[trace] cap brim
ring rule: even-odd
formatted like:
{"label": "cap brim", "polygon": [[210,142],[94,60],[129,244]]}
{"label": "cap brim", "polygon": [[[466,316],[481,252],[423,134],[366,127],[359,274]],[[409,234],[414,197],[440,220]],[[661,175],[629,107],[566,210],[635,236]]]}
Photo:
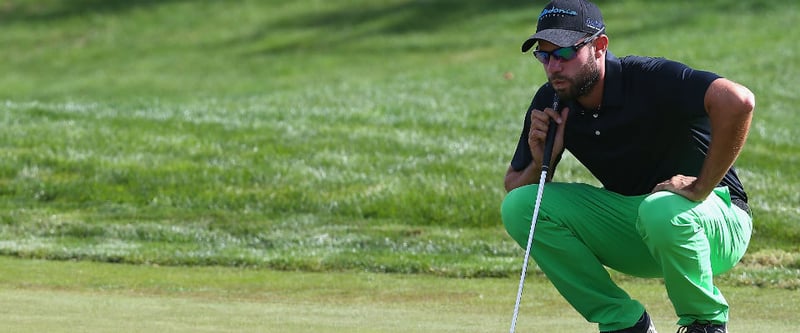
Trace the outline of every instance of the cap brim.
{"label": "cap brim", "polygon": [[587,34],[583,32],[559,29],[547,29],[538,32],[530,37],[522,44],[521,48],[522,52],[526,52],[534,46],[540,39],[554,44],[560,47],[566,47],[574,45]]}

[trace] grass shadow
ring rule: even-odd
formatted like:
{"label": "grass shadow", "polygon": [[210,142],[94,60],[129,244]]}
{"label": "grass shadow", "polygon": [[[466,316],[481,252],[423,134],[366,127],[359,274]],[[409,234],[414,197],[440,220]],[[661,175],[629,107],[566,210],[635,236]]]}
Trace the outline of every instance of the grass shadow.
{"label": "grass shadow", "polygon": [[[233,46],[245,44],[262,44],[249,55],[279,54],[322,49],[333,49],[356,43],[365,38],[371,38],[375,36],[385,36],[389,37],[417,33],[435,33],[471,21],[478,21],[479,17],[487,14],[508,11],[523,11],[530,19],[532,33],[535,17],[545,1],[535,1],[513,0],[500,2],[488,0],[464,1],[442,0],[431,1],[406,1],[387,4],[383,3],[360,7],[344,6],[325,11],[306,11],[301,14],[265,23],[249,34],[228,41],[226,46]],[[751,13],[775,10],[780,5],[764,0],[737,1],[733,0],[719,0],[700,3],[682,0],[667,0],[675,10],[666,13],[657,20],[649,21],[633,30],[625,29],[614,31],[616,36],[623,37],[639,34],[644,31],[655,32],[672,29],[676,26],[687,24],[709,13],[731,14],[745,12]],[[322,32],[318,34],[309,33],[307,37],[288,39],[277,42],[283,34],[297,31]],[[616,5],[609,1],[596,1],[601,8],[613,12],[610,7]],[[426,46],[433,48],[445,48],[449,46],[440,44]],[[464,47],[463,42],[455,42],[452,46]],[[381,51],[377,49],[365,51]]]}
{"label": "grass shadow", "polygon": [[431,33],[472,20],[486,13],[519,10],[530,11],[532,18],[536,10],[528,0],[512,0],[499,2],[490,0],[462,1],[443,0],[432,1],[409,1],[386,4],[377,4],[355,8],[351,7],[339,7],[333,10],[313,12],[307,11],[302,14],[265,23],[248,35],[227,42],[231,45],[256,43],[273,38],[282,32],[303,30],[325,32],[325,34],[292,41],[264,46],[256,50],[252,54],[273,54],[332,47],[350,43],[357,40],[378,35],[393,36],[423,32]]}
{"label": "grass shadow", "polygon": [[82,15],[91,14],[119,13],[128,11],[139,8],[162,5],[169,3],[191,1],[189,0],[73,0],[65,1],[61,0],[47,1],[31,1],[9,0],[0,5],[0,25],[21,22],[30,22],[60,20]]}

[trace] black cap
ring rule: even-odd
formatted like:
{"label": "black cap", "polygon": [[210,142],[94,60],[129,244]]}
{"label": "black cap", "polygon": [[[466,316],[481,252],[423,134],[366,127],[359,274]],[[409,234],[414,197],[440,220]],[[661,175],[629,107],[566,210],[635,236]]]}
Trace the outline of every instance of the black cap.
{"label": "black cap", "polygon": [[594,34],[601,30],[605,27],[601,13],[598,7],[594,4],[588,1],[582,0],[553,0],[545,6],[538,18],[537,28],[536,33],[528,38],[522,45],[522,52],[528,51],[537,41],[542,40],[552,43],[560,47],[568,47],[574,45],[588,34]]}

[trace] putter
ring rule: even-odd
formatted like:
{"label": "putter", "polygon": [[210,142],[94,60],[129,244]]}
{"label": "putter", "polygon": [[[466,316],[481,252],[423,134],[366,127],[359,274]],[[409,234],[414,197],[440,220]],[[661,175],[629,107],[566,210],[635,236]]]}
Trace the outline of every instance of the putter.
{"label": "putter", "polygon": [[[546,180],[555,139],[557,125],[551,118],[545,142],[545,146],[543,156],[542,167],[537,194],[526,248],[525,253],[514,310],[511,324],[510,333],[514,333],[519,311],[520,304],[523,292],[524,283],[526,275],[533,239],[535,227],[537,221],[544,187]],[[553,110],[557,111],[559,100],[558,95],[554,95]]]}

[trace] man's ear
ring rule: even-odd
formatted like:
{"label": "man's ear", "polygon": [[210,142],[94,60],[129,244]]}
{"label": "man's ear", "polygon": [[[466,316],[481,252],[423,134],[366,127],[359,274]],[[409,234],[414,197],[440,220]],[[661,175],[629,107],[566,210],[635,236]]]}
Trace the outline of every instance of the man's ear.
{"label": "man's ear", "polygon": [[596,40],[594,41],[595,51],[595,57],[599,58],[603,58],[608,48],[608,45],[609,41],[607,35],[602,35],[598,36]]}

